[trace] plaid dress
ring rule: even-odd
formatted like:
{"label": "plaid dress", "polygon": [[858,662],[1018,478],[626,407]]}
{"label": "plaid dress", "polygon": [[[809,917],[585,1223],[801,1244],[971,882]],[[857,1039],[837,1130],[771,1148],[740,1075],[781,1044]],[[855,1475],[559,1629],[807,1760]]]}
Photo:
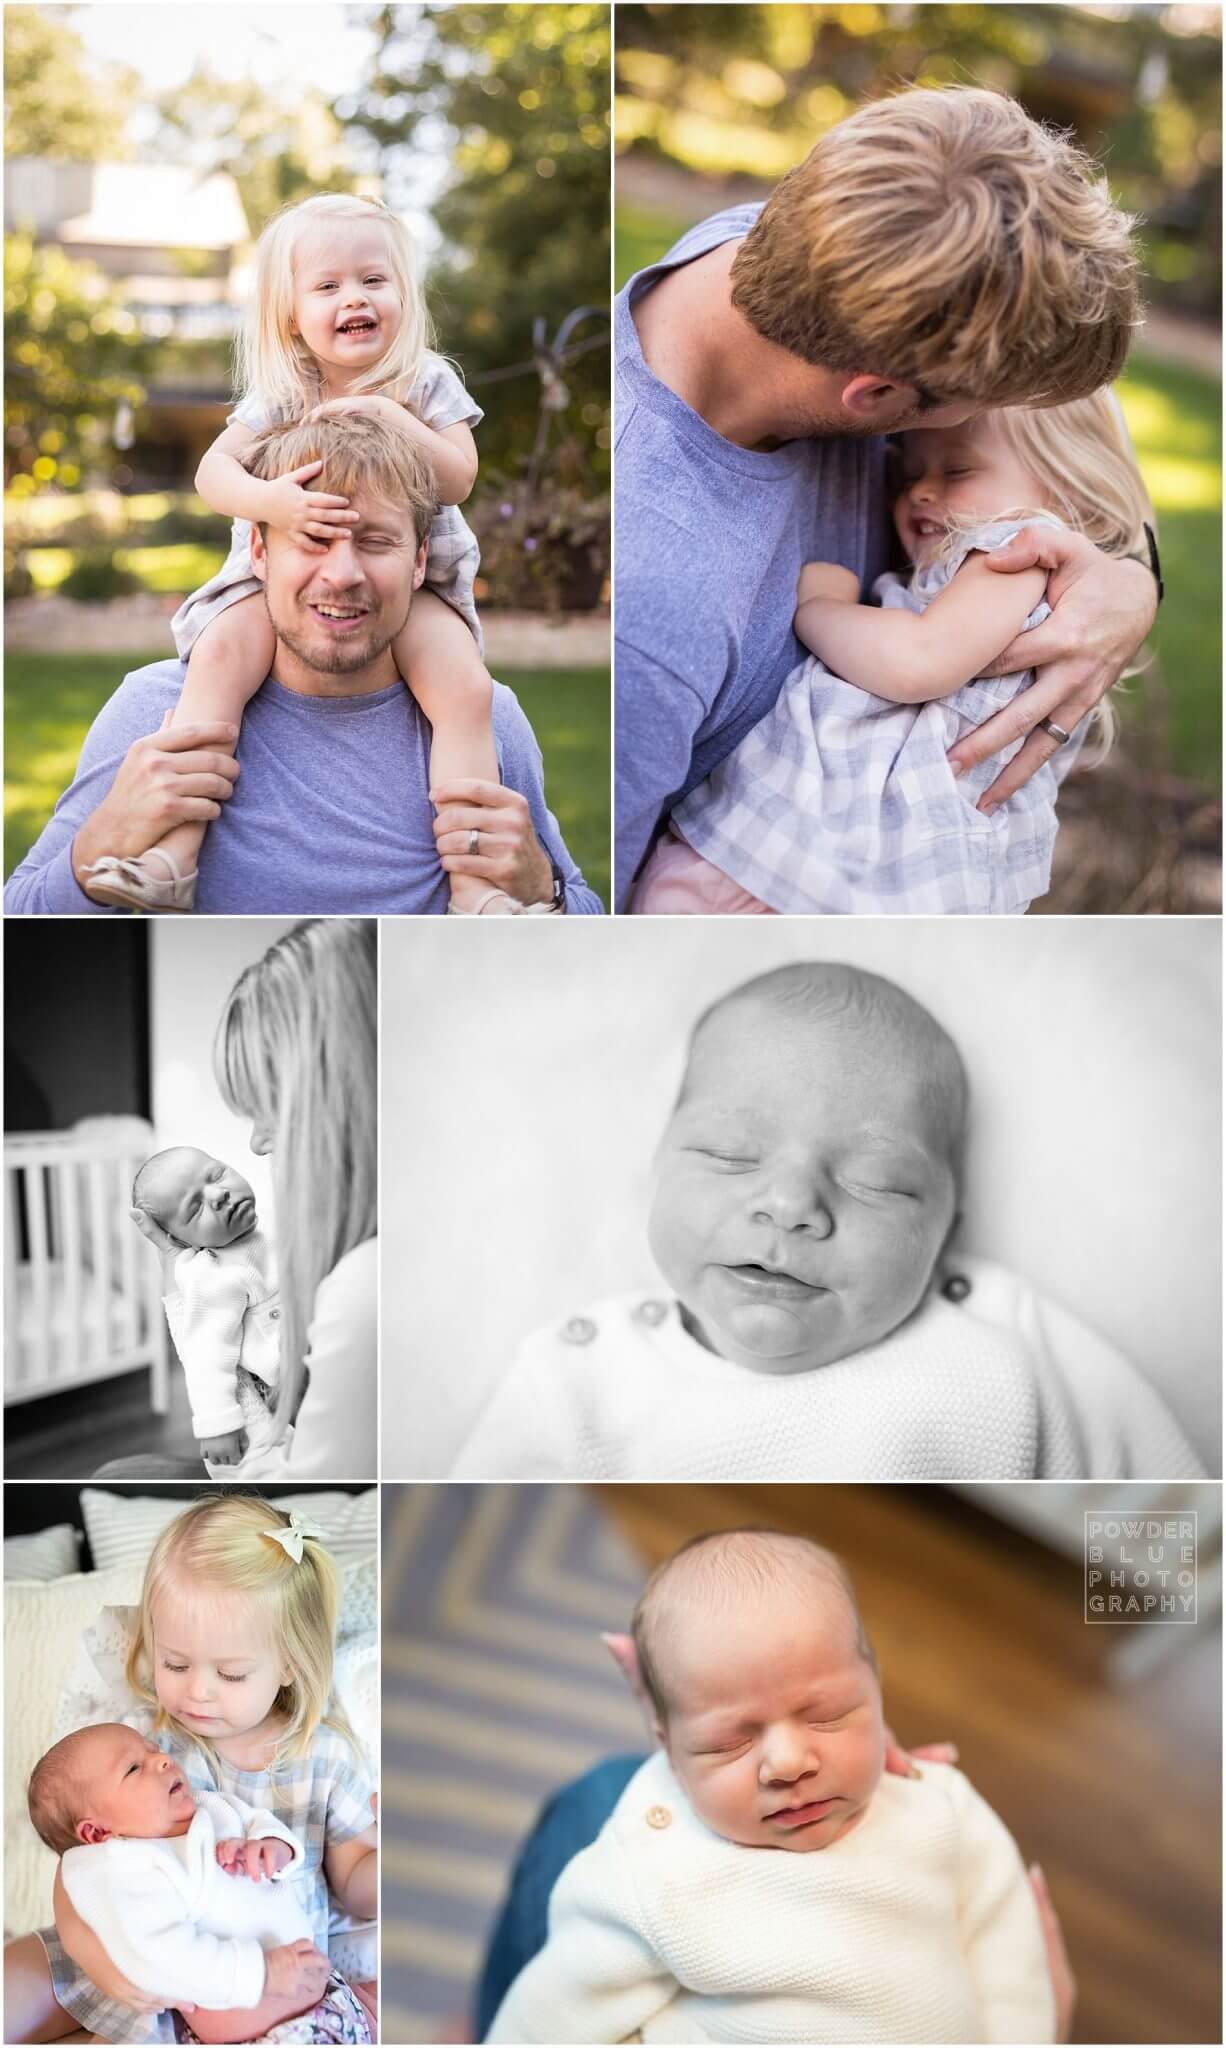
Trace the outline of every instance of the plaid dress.
{"label": "plaid dress", "polygon": [[[473,588],[480,561],[478,540],[457,506],[443,506],[430,527],[425,583],[463,617],[481,650],[483,645]],[[170,623],[179,660],[186,661],[201,631],[222,611],[240,599],[261,592],[265,586],[252,574],[250,555],[251,523],[243,518],[233,520],[230,555],[215,576],[185,600]],[[438,431],[457,424],[478,425],[484,414],[468,394],[461,378],[442,357],[427,352],[419,375],[403,401],[424,424]],[[282,412],[269,408],[258,393],[247,394],[226,423],[241,423],[257,433],[283,420]]]}
{"label": "plaid dress", "polygon": [[[777,912],[864,914],[1020,914],[1049,888],[1058,788],[1081,748],[1087,724],[990,817],[976,811],[975,805],[1021,741],[956,779],[948,765],[948,750],[1032,683],[1033,670],[971,682],[943,699],[922,705],[899,704],[866,692],[832,674],[815,656],[793,669],[772,709],[707,780],[673,811],[673,825],[693,849]],[[960,537],[947,560],[916,570],[908,581],[887,572],[872,587],[883,606],[923,613],[972,551],[994,552],[1029,524],[1059,524],[1041,515],[1023,520],[988,523]],[[1051,615],[1043,599],[1024,622],[1026,631]]]}
{"label": "plaid dress", "polygon": [[[263,1773],[244,1772],[162,1731],[152,1738],[181,1765],[194,1790],[215,1789],[272,1812],[303,1844],[305,1863],[300,1885],[315,1947],[327,1955],[329,1946],[329,1896],[323,1865],[324,1849],[358,1837],[374,1824],[370,1803],[373,1784],[347,1743],[335,1730],[320,1726],[307,1757]],[[53,1928],[39,1931],[49,1959],[56,2000],[85,2027],[108,2042],[173,2042],[176,2037],[172,2014],[141,2015],[106,1997],[71,1961]]]}

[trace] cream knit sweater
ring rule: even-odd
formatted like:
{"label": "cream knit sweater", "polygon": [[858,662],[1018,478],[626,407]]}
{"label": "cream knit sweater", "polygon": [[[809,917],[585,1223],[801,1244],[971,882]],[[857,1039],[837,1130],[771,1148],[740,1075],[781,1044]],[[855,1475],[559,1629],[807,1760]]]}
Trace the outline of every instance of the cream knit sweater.
{"label": "cream knit sweater", "polygon": [[186,1248],[173,1263],[176,1292],[165,1299],[168,1322],[185,1374],[191,1403],[193,1432],[198,1438],[216,1437],[243,1428],[246,1418],[238,1400],[236,1375],[239,1364],[267,1386],[275,1386],[279,1373],[280,1312],[272,1247],[258,1229],[217,1250]]}
{"label": "cream knit sweater", "polygon": [[572,1861],[553,1890],[547,1944],[520,1975],[503,2002],[487,2039],[503,2043],[815,2043],[1052,2043],[1055,2011],[1039,1916],[1016,1846],[1000,1820],[956,1769],[925,1764],[918,1782],[884,1774],[861,1824],[827,1850],[808,1852],[745,1848],[716,1837],[693,1813],[662,1752],[637,1772],[595,1843]]}
{"label": "cream knit sweater", "polygon": [[717,1357],[687,1333],[676,1300],[638,1295],[611,1300],[529,1338],[493,1394],[450,1475],[453,1479],[734,1482],[937,1481],[1203,1477],[1202,1467],[1154,1390],[1111,1345],[1006,1270],[977,1259],[958,1260],[970,1292],[956,1304],[936,1294],[888,1338],[834,1364],[791,1375],[758,1374]]}

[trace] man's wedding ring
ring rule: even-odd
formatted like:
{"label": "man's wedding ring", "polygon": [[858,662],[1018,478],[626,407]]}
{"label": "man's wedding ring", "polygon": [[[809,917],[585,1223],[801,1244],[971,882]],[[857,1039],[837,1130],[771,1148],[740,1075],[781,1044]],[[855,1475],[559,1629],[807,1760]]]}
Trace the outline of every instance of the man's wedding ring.
{"label": "man's wedding ring", "polygon": [[1045,717],[1039,723],[1040,727],[1057,741],[1058,745],[1066,744],[1070,738],[1070,733],[1049,717]]}
{"label": "man's wedding ring", "polygon": [[479,853],[480,828],[471,828],[469,833],[468,850],[469,856],[475,856]]}

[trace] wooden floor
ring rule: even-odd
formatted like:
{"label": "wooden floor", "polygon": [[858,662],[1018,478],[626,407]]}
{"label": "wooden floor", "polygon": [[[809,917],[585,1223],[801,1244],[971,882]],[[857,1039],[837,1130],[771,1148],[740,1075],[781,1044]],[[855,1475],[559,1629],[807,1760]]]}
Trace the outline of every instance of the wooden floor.
{"label": "wooden floor", "polygon": [[1111,1667],[1124,1630],[1084,1625],[1082,1569],[937,1487],[709,1487],[625,1486],[599,1489],[618,1525],[652,1565],[700,1530],[751,1523],[798,1529],[837,1549],[851,1565],[866,1623],[881,1661],[887,1717],[903,1743],[954,1739],[966,1774],[1008,1823],[1026,1860],[1042,1863],[1063,1926],[1080,1992],[1072,2038],[1081,2043],[1221,2042],[1221,1636],[1213,1625],[1181,1631],[1172,1655],[1147,1677],[1125,1685]]}
{"label": "wooden floor", "polygon": [[150,1413],[148,1370],[143,1370],[67,1393],[8,1406],[5,1411],[5,1479],[87,1479],[108,1459],[144,1452],[187,1457],[199,1456],[190,1423],[190,1408],[184,1375],[173,1364],[169,1377],[169,1411],[164,1417]]}

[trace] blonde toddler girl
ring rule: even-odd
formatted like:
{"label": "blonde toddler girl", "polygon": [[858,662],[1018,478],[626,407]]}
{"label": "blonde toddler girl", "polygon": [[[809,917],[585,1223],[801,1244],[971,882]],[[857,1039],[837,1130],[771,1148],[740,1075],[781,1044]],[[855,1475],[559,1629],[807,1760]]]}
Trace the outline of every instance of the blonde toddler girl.
{"label": "blonde toddler girl", "polygon": [[[267,1810],[306,1847],[301,1897],[318,1951],[328,1954],[329,1896],[358,1921],[374,1920],[377,1910],[377,1854],[370,1781],[345,1714],[330,1700],[338,1594],[337,1568],[310,1523],[255,1496],[212,1496],[196,1500],[164,1530],[151,1552],[126,1664],[127,1684],[145,1711],[134,1717],[183,1769],[194,1792],[213,1791]],[[21,1984],[20,2007],[32,2014],[44,1989],[45,2018],[15,2038],[54,2038],[55,2006],[108,2041],[373,2040],[367,2006],[334,1969],[314,2012],[287,2019],[290,2002],[266,1999],[251,2013],[150,2014],[107,1995],[98,1985],[117,1987],[117,1973],[57,1885],[56,1916],[72,1951],[53,1929],[21,1948],[46,1955],[46,1985]],[[38,1954],[25,1953],[22,1964],[37,1977]]]}
{"label": "blonde toddler girl", "polygon": [[792,671],[771,710],[712,775],[680,804],[644,871],[633,906],[639,912],[987,913],[1020,914],[1049,888],[1058,792],[1096,717],[1109,742],[1111,713],[1105,708],[1065,736],[1057,753],[1012,795],[986,810],[977,805],[1016,745],[959,778],[948,760],[950,748],[1034,681],[1029,668],[989,677],[983,673],[1019,636],[1048,617],[1043,568],[998,574],[985,561],[1030,524],[1065,524],[1116,556],[1136,550],[1150,508],[1115,400],[1106,389],[1066,405],[988,412],[955,427],[913,430],[901,436],[900,480],[893,521],[913,568],[908,578],[889,572],[873,585],[880,608],[860,605],[855,575],[831,563],[808,564],[801,574],[794,630],[812,654]]}
{"label": "blonde toddler girl", "polygon": [[[239,344],[240,403],[198,468],[196,486],[205,503],[234,519],[231,552],[219,574],[187,600],[171,622],[177,651],[188,670],[171,724],[227,721],[239,727],[246,704],[269,675],[276,640],[249,554],[252,524],[266,524],[288,534],[307,553],[322,554],[358,520],[345,498],[311,489],[319,462],[268,482],[247,474],[243,453],[268,425],[305,417],[321,405],[374,410],[404,431],[429,463],[440,508],[430,530],[426,580],[391,647],[403,677],[432,728],[431,770],[434,786],[459,777],[500,780],[492,727],[492,682],[484,666],[473,589],[480,552],[458,508],[472,490],[478,464],[472,430],[482,416],[453,368],[431,348],[431,325],[415,272],[414,250],[403,222],[377,201],[331,193],[286,208],[265,228],[256,250],[254,290]],[[135,859],[101,856],[81,878],[87,893],[97,901],[151,910],[188,911],[193,907],[196,861],[207,826],[187,822]],[[452,876],[450,909],[460,914],[514,909],[509,898],[473,877]],[[333,605],[314,619],[343,662],[345,644],[362,622]]]}

